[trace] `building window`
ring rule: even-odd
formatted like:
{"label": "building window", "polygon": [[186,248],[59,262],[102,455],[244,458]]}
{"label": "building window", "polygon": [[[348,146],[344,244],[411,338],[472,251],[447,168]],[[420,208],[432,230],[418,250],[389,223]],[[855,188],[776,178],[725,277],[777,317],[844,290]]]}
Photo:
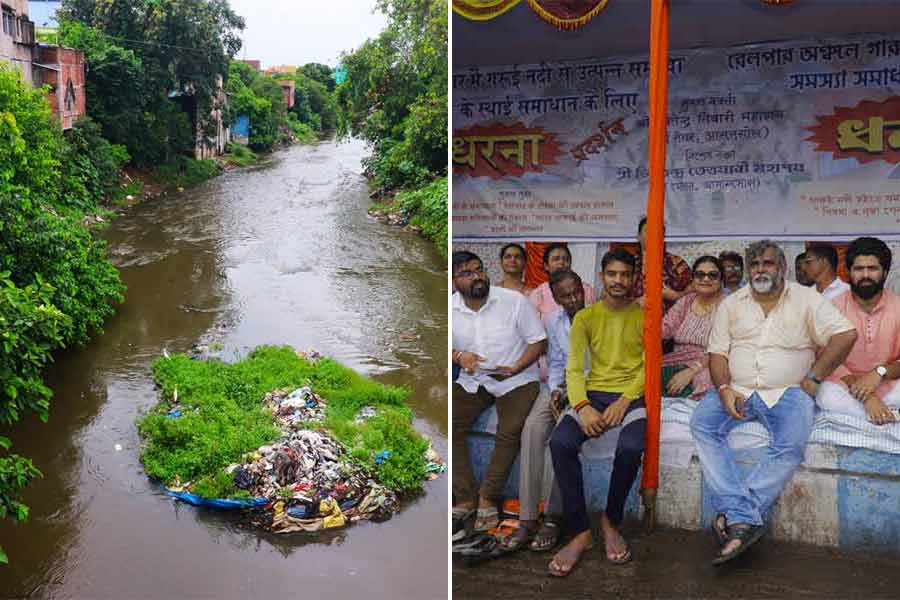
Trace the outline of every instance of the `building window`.
{"label": "building window", "polygon": [[15,37],[15,18],[14,13],[10,10],[4,7],[2,10],[2,24],[3,32],[11,36]]}

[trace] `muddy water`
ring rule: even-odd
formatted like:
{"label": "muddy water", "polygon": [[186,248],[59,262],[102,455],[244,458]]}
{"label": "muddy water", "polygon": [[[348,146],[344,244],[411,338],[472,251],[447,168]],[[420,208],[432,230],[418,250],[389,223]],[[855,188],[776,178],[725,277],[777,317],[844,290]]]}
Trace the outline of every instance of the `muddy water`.
{"label": "muddy water", "polygon": [[13,432],[15,450],[32,458],[44,474],[25,494],[32,516],[24,525],[0,524],[0,543],[11,557],[11,566],[0,569],[0,595],[66,598],[302,597],[307,598],[445,598],[447,587],[447,476],[426,485],[426,493],[406,504],[402,512],[384,524],[367,523],[327,534],[280,537],[246,529],[226,515],[174,503],[148,480],[141,469],[135,419],[157,401],[148,366],[165,349],[184,352],[199,341],[222,341],[227,356],[236,356],[259,344],[290,344],[298,348],[314,348],[384,382],[410,386],[417,427],[432,437],[437,451],[446,456],[446,411],[447,288],[445,262],[426,241],[367,219],[367,188],[360,174],[361,143],[324,143],[281,151],[266,166],[222,176],[196,189],[128,209],[105,234],[128,289],[125,303],[91,346],[61,354],[47,376],[55,393],[49,424],[28,421]]}

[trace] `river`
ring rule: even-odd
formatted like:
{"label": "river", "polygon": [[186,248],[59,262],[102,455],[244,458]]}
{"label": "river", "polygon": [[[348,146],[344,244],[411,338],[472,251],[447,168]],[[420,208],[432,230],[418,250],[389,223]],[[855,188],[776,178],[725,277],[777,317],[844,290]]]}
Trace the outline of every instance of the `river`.
{"label": "river", "polygon": [[365,523],[332,532],[278,536],[247,528],[233,515],[179,504],[164,495],[145,475],[138,459],[140,444],[134,421],[158,401],[149,366],[164,350],[183,353],[199,342],[220,341],[226,357],[238,357],[259,344],[289,344],[299,349],[315,349],[385,383],[409,386],[417,428],[431,437],[438,452],[447,457],[447,264],[431,244],[415,235],[371,220],[366,214],[369,198],[360,163],[367,150],[359,141],[298,146],[278,152],[263,166],[227,173],[199,187],[129,207],[104,234],[127,288],[125,303],[89,346],[60,353],[46,376],[54,392],[48,424],[29,417],[12,431],[15,452],[31,457],[44,474],[24,494],[32,513],[27,523],[0,522],[0,543],[8,553],[11,565],[0,568],[0,595],[63,598],[441,598],[446,597],[448,474],[425,485],[425,493],[405,503],[402,511],[383,524]]}

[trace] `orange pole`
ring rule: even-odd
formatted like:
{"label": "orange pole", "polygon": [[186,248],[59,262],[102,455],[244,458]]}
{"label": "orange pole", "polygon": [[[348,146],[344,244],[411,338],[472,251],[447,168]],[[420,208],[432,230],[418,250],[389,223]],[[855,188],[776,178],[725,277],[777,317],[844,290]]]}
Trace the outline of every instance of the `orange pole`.
{"label": "orange pole", "polygon": [[645,282],[644,331],[645,357],[645,398],[647,410],[646,447],[643,466],[642,491],[644,502],[651,528],[655,523],[655,505],[659,476],[659,449],[662,351],[661,338],[664,237],[663,230],[664,217],[668,84],[669,0],[651,0],[649,96],[649,188],[647,209],[646,246],[644,260]]}

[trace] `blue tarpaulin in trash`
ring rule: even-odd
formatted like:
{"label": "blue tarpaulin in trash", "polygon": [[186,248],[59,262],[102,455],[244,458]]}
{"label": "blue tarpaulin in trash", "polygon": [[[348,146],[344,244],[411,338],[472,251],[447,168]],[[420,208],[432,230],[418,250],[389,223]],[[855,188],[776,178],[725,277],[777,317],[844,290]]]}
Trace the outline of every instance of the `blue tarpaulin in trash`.
{"label": "blue tarpaulin in trash", "polygon": [[167,494],[172,497],[190,504],[194,506],[198,506],[225,509],[231,509],[252,508],[262,506],[267,504],[271,501],[266,498],[256,498],[249,500],[239,500],[212,498],[206,498],[187,492],[177,492],[168,488],[164,488]]}

